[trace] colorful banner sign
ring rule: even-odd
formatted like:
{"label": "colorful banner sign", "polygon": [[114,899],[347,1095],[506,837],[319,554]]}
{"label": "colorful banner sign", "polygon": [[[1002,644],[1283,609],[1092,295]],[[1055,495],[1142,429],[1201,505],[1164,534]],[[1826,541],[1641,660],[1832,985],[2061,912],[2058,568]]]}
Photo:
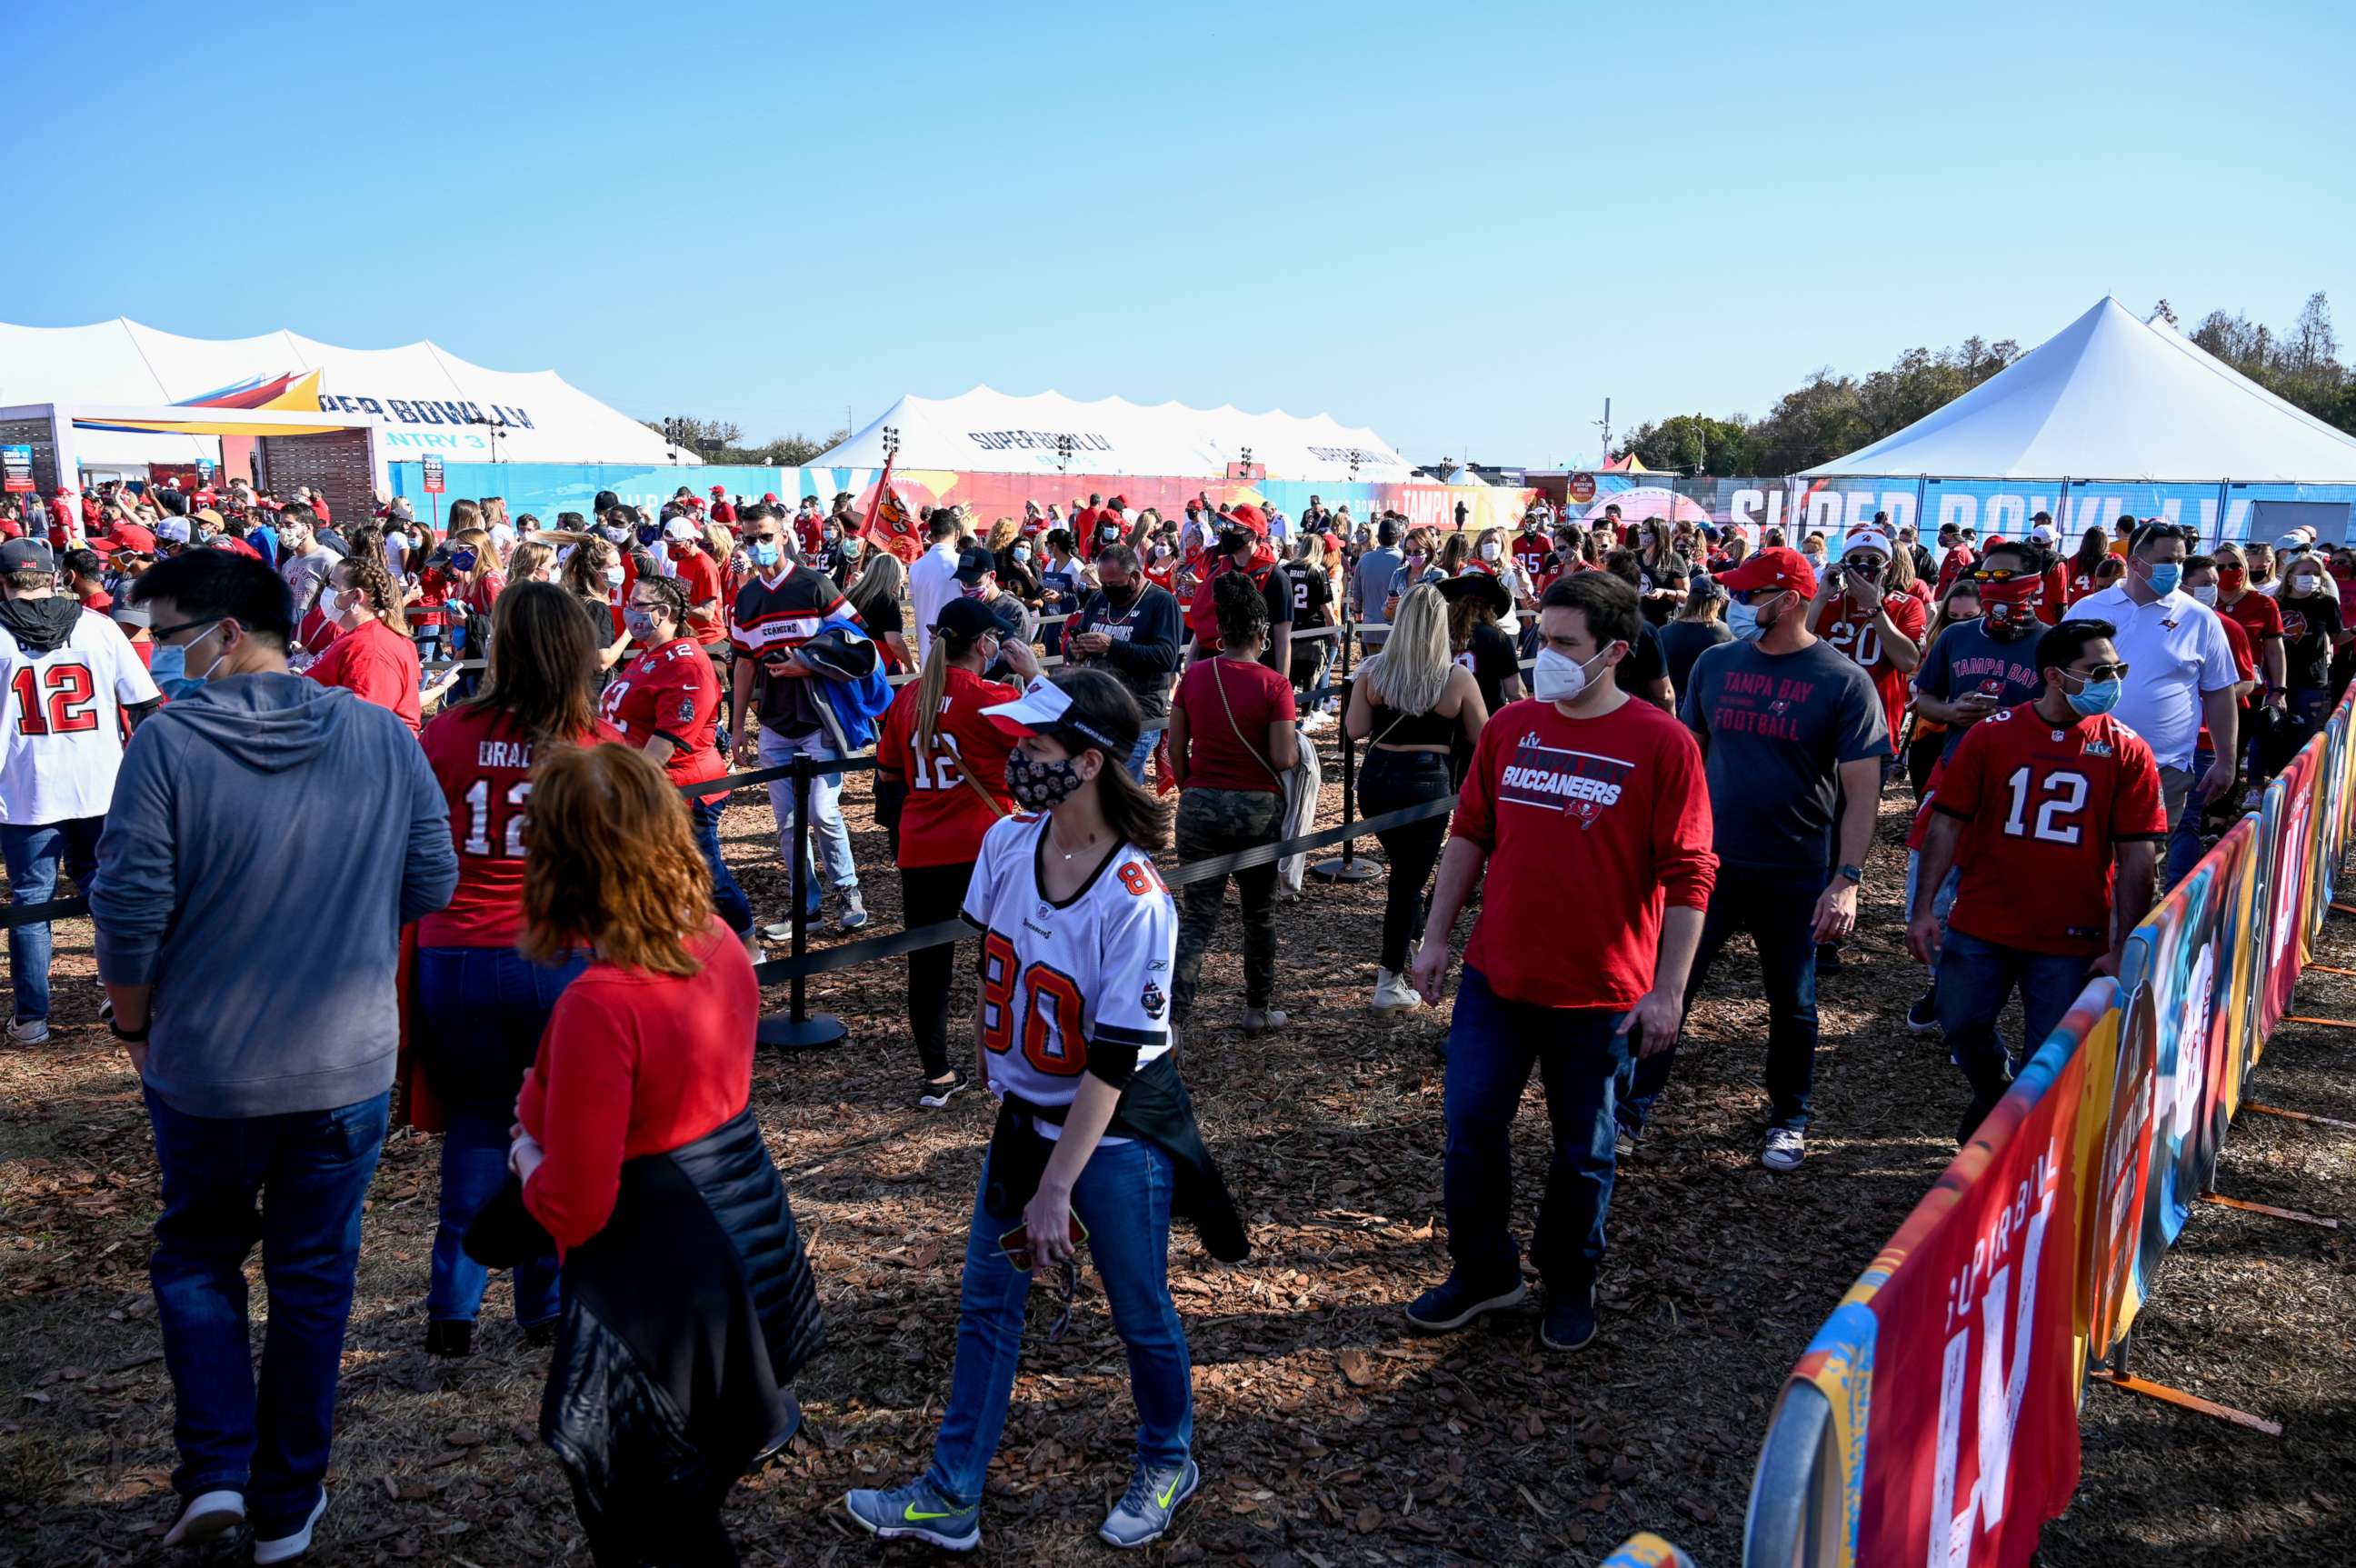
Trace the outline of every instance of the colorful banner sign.
{"label": "colorful banner sign", "polygon": [[33,471],[33,447],[29,445],[0,445],[0,493],[34,493],[37,488]]}
{"label": "colorful banner sign", "polygon": [[1686,1552],[1672,1543],[1651,1532],[1640,1532],[1622,1544],[1601,1563],[1601,1568],[1695,1568],[1693,1561]]}

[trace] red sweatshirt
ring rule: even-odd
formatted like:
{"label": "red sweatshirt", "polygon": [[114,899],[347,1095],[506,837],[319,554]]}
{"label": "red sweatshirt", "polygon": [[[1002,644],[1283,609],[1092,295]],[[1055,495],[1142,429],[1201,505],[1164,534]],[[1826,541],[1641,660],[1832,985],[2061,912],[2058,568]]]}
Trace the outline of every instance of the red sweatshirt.
{"label": "red sweatshirt", "polygon": [[337,637],[306,672],[319,685],[347,687],[361,699],[395,712],[414,734],[423,727],[420,694],[421,663],[412,641],[375,618],[369,618],[353,630]]}
{"label": "red sweatshirt", "polygon": [[688,944],[700,971],[685,978],[626,970],[598,959],[565,989],[551,1016],[518,1101],[518,1120],[542,1145],[546,1158],[523,1188],[524,1203],[562,1250],[578,1246],[599,1232],[613,1214],[624,1161],[683,1147],[729,1122],[748,1104],[760,995],[749,959],[736,938],[714,918],[701,939]]}
{"label": "red sweatshirt", "polygon": [[1625,1011],[1652,988],[1665,904],[1706,909],[1717,870],[1704,761],[1686,728],[1650,703],[1631,699],[1600,719],[1567,719],[1550,703],[1525,700],[1505,705],[1484,726],[1461,792],[1451,832],[1489,852],[1483,901],[1463,958],[1502,998],[1548,1007]]}

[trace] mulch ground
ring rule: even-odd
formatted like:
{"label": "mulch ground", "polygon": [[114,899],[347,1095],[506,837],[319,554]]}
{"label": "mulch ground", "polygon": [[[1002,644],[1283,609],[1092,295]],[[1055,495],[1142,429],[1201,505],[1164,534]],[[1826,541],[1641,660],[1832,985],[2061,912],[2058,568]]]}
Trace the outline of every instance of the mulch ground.
{"label": "mulch ground", "polygon": [[[1218,1266],[1183,1235],[1171,1271],[1194,1354],[1203,1490],[1151,1558],[1173,1563],[1593,1563],[1636,1528],[1670,1535],[1708,1565],[1734,1563],[1757,1445],[1783,1377],[1842,1291],[1944,1166],[1964,1089],[1940,1047],[1902,1028],[1919,978],[1900,940],[1902,789],[1890,793],[1850,961],[1820,980],[1823,1039],[1808,1163],[1789,1176],[1762,1170],[1763,1011],[1747,944],[1721,961],[1645,1146],[1619,1183],[1598,1343],[1575,1358],[1541,1354],[1526,1316],[1438,1340],[1410,1335],[1399,1308],[1447,1268],[1440,1208],[1443,1010],[1386,1023],[1369,1013],[1381,886],[1311,886],[1281,919],[1282,1036],[1244,1039],[1232,908],[1183,1062],[1207,1134],[1247,1211],[1256,1252],[1243,1267]],[[170,1514],[171,1408],[144,1266],[156,1197],[152,1149],[132,1074],[98,1021],[87,923],[59,925],[53,1040],[0,1055],[0,1565],[156,1562]],[[836,1507],[847,1487],[894,1484],[923,1466],[948,1382],[963,1235],[991,1110],[978,1094],[940,1113],[916,1111],[898,961],[813,980],[810,1000],[850,1026],[845,1046],[759,1061],[754,1098],[810,1245],[832,1343],[798,1386],[808,1424],[787,1455],[733,1494],[730,1527],[749,1563],[855,1563],[875,1552]],[[2356,1550],[2356,1421],[2351,1421],[2356,1270],[2341,1236],[2204,1207],[2177,1249],[2138,1332],[2136,1370],[2285,1423],[2272,1440],[2099,1387],[2087,1393],[2085,1487],[2047,1540],[2047,1564],[2348,1563]],[[544,1359],[522,1346],[496,1279],[471,1360],[434,1360],[421,1350],[436,1188],[434,1141],[404,1132],[388,1144],[369,1208],[320,1563],[585,1563],[562,1474],[533,1438]],[[1068,1339],[1047,1346],[1043,1299],[989,1494],[983,1560],[1063,1564],[1102,1555],[1093,1530],[1127,1479],[1133,1418],[1118,1338],[1090,1278]],[[2356,1219],[2356,1136],[2245,1113],[2225,1155],[2222,1191]],[[2256,1097],[2356,1121],[2356,1080],[2342,1032],[2286,1025],[2260,1069]],[[723,824],[729,851],[765,918],[786,902],[763,803],[746,793]],[[896,886],[858,779],[848,795],[876,932],[897,929]],[[1545,1123],[1535,1084],[1516,1131],[1517,1226],[1526,1233],[1544,1175]],[[2310,978],[2301,1009],[2356,1018],[2356,982]],[[2335,918],[2324,960],[2356,967],[2356,922]]]}

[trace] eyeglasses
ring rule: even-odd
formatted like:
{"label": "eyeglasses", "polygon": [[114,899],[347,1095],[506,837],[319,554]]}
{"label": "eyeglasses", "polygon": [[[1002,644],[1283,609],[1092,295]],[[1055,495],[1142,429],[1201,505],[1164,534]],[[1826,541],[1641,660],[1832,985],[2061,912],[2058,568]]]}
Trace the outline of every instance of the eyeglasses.
{"label": "eyeglasses", "polygon": [[171,636],[198,628],[207,628],[219,624],[228,617],[195,620],[160,628],[151,627],[149,635],[152,642],[161,644]]}
{"label": "eyeglasses", "polygon": [[2090,682],[2099,682],[2114,681],[2124,681],[2129,673],[2130,667],[2126,661],[2109,664],[2098,665],[2090,670],[2082,671],[2074,671],[2070,672]]}
{"label": "eyeglasses", "polygon": [[2002,583],[2010,581],[2025,574],[2014,569],[1980,568],[1974,571],[1971,575],[1976,581],[1985,583]]}
{"label": "eyeglasses", "polygon": [[[1068,1256],[1062,1261],[1056,1282],[1060,1309],[1046,1336],[1050,1344],[1059,1344],[1069,1331],[1076,1301],[1078,1277],[1076,1257]],[[1032,1273],[1037,1260],[1028,1240],[1027,1226],[1020,1226],[1001,1235],[1000,1251],[1009,1262],[1023,1273]],[[1069,1219],[1074,1248],[1086,1244],[1087,1230],[1076,1213]]]}

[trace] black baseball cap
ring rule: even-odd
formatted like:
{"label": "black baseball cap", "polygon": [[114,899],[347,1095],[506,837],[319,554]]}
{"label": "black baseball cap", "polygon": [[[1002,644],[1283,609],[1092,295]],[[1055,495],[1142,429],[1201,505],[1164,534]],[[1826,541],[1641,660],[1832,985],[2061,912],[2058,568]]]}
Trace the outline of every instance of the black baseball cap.
{"label": "black baseball cap", "polygon": [[949,600],[941,609],[931,630],[934,636],[948,636],[962,643],[969,643],[983,636],[1002,636],[1004,628],[987,606],[976,599],[960,597]]}
{"label": "black baseball cap", "polygon": [[26,571],[53,573],[57,570],[54,553],[47,541],[34,538],[17,538],[0,543],[0,572],[11,573]]}
{"label": "black baseball cap", "polygon": [[998,566],[994,557],[987,548],[977,545],[962,550],[958,558],[956,579],[968,587],[978,585],[984,577],[995,575]]}

